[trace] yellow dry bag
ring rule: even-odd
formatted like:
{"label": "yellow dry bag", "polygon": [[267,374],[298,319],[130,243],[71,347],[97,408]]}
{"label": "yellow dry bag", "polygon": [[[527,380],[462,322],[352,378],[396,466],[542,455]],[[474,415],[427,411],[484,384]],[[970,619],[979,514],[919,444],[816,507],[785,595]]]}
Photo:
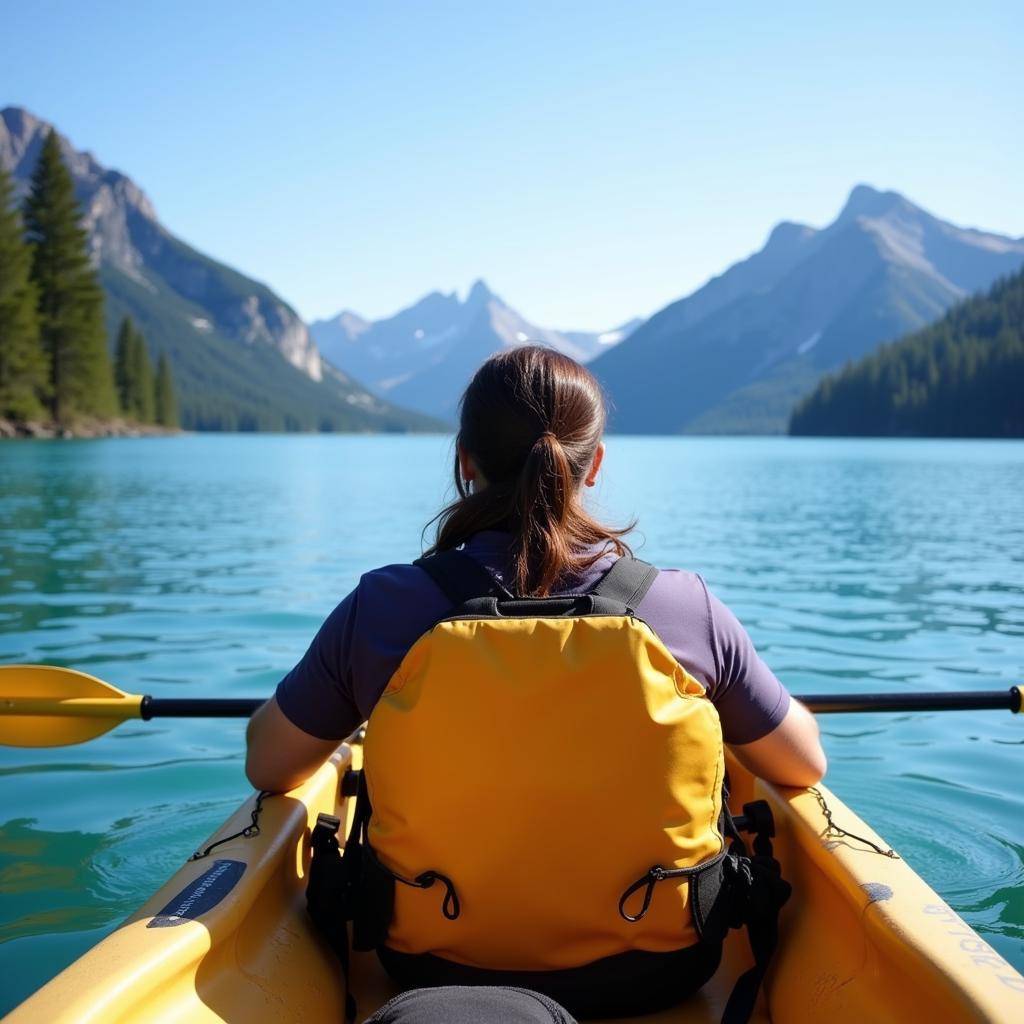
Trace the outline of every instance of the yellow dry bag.
{"label": "yellow dry bag", "polygon": [[[632,949],[670,951],[696,943],[688,873],[721,853],[722,735],[717,713],[699,684],[679,665],[651,629],[632,613],[657,571],[633,559],[620,559],[590,595],[519,600],[494,595],[495,583],[473,559],[454,551],[439,566],[434,558],[420,562],[449,593],[456,608],[410,649],[369,717],[365,750],[365,773],[372,812],[367,839],[377,859],[399,879],[412,880],[428,871],[444,878],[444,886],[397,885],[387,945],[405,954],[427,952],[477,967],[532,971],[577,966]],[[672,874],[653,887],[626,892],[654,866]]]}
{"label": "yellow dry bag", "polygon": [[470,556],[451,550],[418,561],[450,599],[453,610],[410,648],[369,717],[355,822],[342,858],[337,853],[337,818],[317,824],[309,889],[310,909],[346,962],[348,937],[338,919],[352,918],[356,947],[452,967],[454,980],[485,978],[480,972],[558,973],[600,970],[641,954],[677,954],[701,943],[719,944],[727,928],[751,921],[747,905],[757,868],[774,878],[768,929],[755,972],[743,989],[736,1020],[748,1013],[774,941],[775,914],[789,892],[766,845],[760,867],[749,858],[723,806],[723,743],[718,714],[702,688],[635,612],[658,570],[630,557],[619,558],[591,592],[546,598],[514,598]]}

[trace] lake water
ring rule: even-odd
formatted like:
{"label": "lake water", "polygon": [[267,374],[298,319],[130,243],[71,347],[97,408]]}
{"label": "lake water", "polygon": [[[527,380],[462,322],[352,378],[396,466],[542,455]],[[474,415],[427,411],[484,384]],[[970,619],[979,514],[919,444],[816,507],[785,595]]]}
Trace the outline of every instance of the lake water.
{"label": "lake water", "polygon": [[[0,444],[0,662],[43,662],[80,668],[129,691],[168,696],[265,696],[300,655],[324,617],[368,567],[418,556],[422,528],[450,492],[451,440],[437,437],[265,436],[254,435]],[[1024,680],[1024,443],[612,437],[595,504],[612,521],[638,516],[637,552],[650,561],[699,570],[743,621],[769,663],[794,692],[1003,688]],[[36,750],[0,748],[0,1013],[9,1008],[107,932],[161,884],[246,795],[241,721],[161,721],[126,725],[85,746]],[[947,714],[873,715],[822,719],[831,786],[877,828],[934,887],[1018,969],[1024,969],[1024,719],[1001,711]]]}

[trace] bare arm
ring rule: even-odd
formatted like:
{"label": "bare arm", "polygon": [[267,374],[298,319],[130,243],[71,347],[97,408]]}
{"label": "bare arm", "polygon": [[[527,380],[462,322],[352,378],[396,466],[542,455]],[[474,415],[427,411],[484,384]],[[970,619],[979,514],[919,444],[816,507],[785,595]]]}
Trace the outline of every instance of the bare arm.
{"label": "bare arm", "polygon": [[256,789],[277,792],[293,788],[310,777],[338,746],[340,741],[326,740],[311,736],[293,724],[280,709],[275,698],[271,698],[256,711],[250,720],[246,734],[247,745],[246,772],[248,779]]}
{"label": "bare arm", "polygon": [[818,726],[814,716],[801,704],[793,699],[784,718],[775,729],[759,739],[745,744],[731,744],[730,748],[742,764],[759,777],[782,785],[804,787],[813,785],[821,779],[827,769],[827,760],[821,745]]}

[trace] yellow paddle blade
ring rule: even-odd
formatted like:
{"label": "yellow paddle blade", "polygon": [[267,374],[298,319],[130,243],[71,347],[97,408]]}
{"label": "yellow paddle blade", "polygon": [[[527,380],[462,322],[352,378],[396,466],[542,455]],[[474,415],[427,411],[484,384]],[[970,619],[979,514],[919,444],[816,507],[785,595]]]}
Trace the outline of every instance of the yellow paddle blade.
{"label": "yellow paddle blade", "polygon": [[141,717],[142,696],[127,694],[97,678],[71,669],[38,665],[0,665],[0,744],[23,747],[63,746],[84,742],[104,734],[125,719]]}

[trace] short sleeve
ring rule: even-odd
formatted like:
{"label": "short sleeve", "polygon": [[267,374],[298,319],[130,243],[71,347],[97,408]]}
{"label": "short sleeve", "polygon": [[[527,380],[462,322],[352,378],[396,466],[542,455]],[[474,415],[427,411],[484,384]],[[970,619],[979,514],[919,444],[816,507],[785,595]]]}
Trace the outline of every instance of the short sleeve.
{"label": "short sleeve", "polygon": [[362,576],[356,589],[345,598],[328,617],[301,660],[278,685],[276,697],[283,713],[293,724],[314,737],[339,741],[352,733],[370,715],[386,685],[413,644],[449,610],[449,601],[424,571],[413,564],[396,564],[373,570]]}
{"label": "short sleeve", "polygon": [[276,690],[276,700],[283,713],[297,728],[319,739],[341,741],[355,730],[363,719],[354,701],[351,676],[352,632],[358,612],[358,589],[349,594],[326,619],[301,660],[280,682]]}
{"label": "short sleeve", "polygon": [[752,742],[765,736],[780,724],[788,711],[791,698],[788,692],[757,652],[748,634],[731,610],[705,587],[710,640],[716,665],[716,677],[711,696],[721,719],[724,739],[728,743],[740,744]]}

